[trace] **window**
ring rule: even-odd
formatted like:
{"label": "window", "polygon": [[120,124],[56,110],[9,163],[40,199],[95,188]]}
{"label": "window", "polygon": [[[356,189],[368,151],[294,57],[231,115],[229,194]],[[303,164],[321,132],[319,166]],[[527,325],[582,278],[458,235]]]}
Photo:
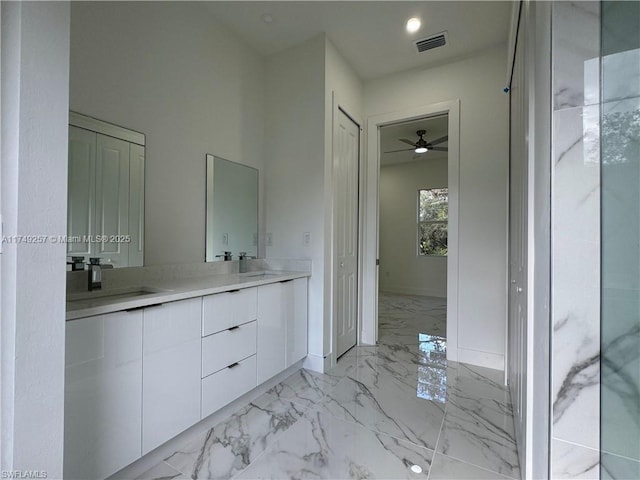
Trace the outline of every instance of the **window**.
{"label": "window", "polygon": [[418,255],[424,256],[428,255],[447,256],[447,234],[448,212],[448,188],[436,188],[434,189],[418,190],[418,226],[417,233]]}

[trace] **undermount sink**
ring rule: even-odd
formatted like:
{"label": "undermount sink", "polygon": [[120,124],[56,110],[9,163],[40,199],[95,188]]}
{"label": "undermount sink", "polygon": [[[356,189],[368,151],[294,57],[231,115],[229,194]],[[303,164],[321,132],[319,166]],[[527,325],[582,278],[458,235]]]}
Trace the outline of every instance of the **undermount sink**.
{"label": "undermount sink", "polygon": [[281,275],[280,273],[260,272],[251,272],[253,273],[249,273],[242,275],[245,277],[253,279],[267,278]]}
{"label": "undermount sink", "polygon": [[124,301],[158,293],[169,292],[170,290],[153,287],[143,286],[136,286],[132,287],[108,289],[89,292],[85,292],[67,295],[67,304],[78,304],[95,306],[120,301]]}

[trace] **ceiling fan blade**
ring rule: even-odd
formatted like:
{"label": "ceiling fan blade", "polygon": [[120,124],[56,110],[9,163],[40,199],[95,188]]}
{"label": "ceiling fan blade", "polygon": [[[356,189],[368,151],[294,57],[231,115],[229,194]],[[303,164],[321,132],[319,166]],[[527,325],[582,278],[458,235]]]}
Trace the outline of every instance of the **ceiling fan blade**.
{"label": "ceiling fan blade", "polygon": [[389,153],[393,153],[407,151],[414,150],[414,148],[409,148],[411,149],[405,149],[390,151],[382,152],[386,154]]}
{"label": "ceiling fan blade", "polygon": [[448,139],[448,135],[446,135],[444,136],[429,142],[430,145],[437,145],[441,143],[446,142]]}
{"label": "ceiling fan blade", "polygon": [[412,140],[404,139],[397,139],[400,141],[407,144],[411,145],[415,147],[416,146],[416,142],[410,141]]}
{"label": "ceiling fan blade", "polygon": [[432,147],[428,149],[430,150],[437,151],[443,151],[447,152],[448,150],[448,148],[446,147]]}

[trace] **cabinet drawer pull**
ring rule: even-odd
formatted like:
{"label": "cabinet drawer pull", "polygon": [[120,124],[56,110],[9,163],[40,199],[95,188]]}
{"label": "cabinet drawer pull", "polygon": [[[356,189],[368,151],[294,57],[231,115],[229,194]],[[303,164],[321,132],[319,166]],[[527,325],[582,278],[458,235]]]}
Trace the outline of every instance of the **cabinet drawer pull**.
{"label": "cabinet drawer pull", "polygon": [[137,307],[126,309],[125,311],[129,313],[129,312],[133,312],[142,310],[147,307],[142,306],[144,307]]}
{"label": "cabinet drawer pull", "polygon": [[148,305],[147,306],[135,307],[127,309],[124,310],[127,312],[133,312],[141,310],[153,308],[158,307],[160,307],[164,305],[161,303],[158,304]]}
{"label": "cabinet drawer pull", "polygon": [[285,280],[278,282],[281,283],[286,283],[291,282],[295,279],[287,279],[289,280]]}
{"label": "cabinet drawer pull", "polygon": [[235,326],[231,327],[227,330],[231,332],[232,331],[234,331],[240,328],[239,326]]}
{"label": "cabinet drawer pull", "polygon": [[236,289],[234,290],[230,290],[225,293],[236,293],[240,292],[240,289]]}
{"label": "cabinet drawer pull", "polygon": [[235,362],[233,363],[226,368],[230,369],[234,368],[238,366],[239,366],[239,362]]}

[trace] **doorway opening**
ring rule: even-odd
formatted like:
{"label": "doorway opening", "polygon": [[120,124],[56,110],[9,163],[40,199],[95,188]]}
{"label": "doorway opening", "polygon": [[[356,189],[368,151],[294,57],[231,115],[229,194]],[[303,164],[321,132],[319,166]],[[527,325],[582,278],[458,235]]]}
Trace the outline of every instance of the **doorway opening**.
{"label": "doorway opening", "polygon": [[[458,262],[459,144],[459,100],[453,100],[369,118],[367,128],[367,174],[365,180],[364,220],[362,257],[363,261],[362,289],[363,293],[361,343],[374,345],[386,335],[397,335],[391,325],[385,327],[387,308],[384,302],[392,302],[389,309],[393,308],[393,299],[386,296],[410,295],[429,296],[435,299],[440,298],[441,305],[433,303],[427,307],[436,317],[429,328],[447,339],[447,359],[457,361]],[[421,138],[428,144],[425,155],[439,153],[440,177],[433,171],[432,184],[423,183],[401,187],[392,184],[402,177],[410,177],[407,173],[399,174],[400,170],[419,169],[421,159],[417,151]],[[401,232],[397,216],[390,215],[391,227],[385,217],[389,217],[387,198],[392,198],[393,207],[402,209],[400,200],[394,197],[394,190],[405,197],[406,218],[412,219],[412,227]],[[425,335],[429,333],[409,331],[413,340],[418,332]],[[386,177],[385,169],[398,175]],[[401,158],[392,156],[405,153],[404,163]],[[429,264],[426,269],[420,267],[420,262]],[[403,163],[416,165],[405,167],[397,167]],[[390,164],[384,155],[392,155]]]}
{"label": "doorway opening", "polygon": [[405,344],[434,340],[442,348],[446,343],[446,317],[448,226],[448,113],[382,126],[380,131],[379,218],[379,261],[378,310],[379,314],[378,339],[380,343]]}

